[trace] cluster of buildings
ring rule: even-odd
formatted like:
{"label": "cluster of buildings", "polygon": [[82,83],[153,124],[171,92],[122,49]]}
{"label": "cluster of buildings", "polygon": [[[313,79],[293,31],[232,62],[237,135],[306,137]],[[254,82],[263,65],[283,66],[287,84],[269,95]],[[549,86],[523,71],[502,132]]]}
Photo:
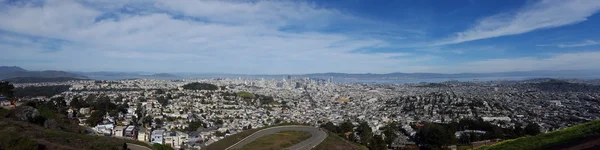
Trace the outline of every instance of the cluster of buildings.
{"label": "cluster of buildings", "polygon": [[[350,119],[355,125],[362,121],[366,121],[377,135],[381,133],[379,129],[391,122],[398,122],[401,128],[410,133],[415,133],[410,124],[416,122],[430,122],[445,123],[459,120],[464,118],[481,119],[502,127],[511,127],[517,124],[537,123],[546,131],[567,127],[598,118],[600,114],[600,92],[571,90],[552,91],[551,88],[540,88],[536,83],[511,81],[467,82],[445,82],[438,84],[419,83],[413,84],[386,84],[334,83],[331,79],[287,78],[280,79],[204,79],[175,81],[151,79],[142,79],[99,82],[95,81],[85,81],[54,83],[44,83],[44,85],[72,85],[71,90],[59,94],[67,100],[75,98],[86,99],[92,95],[96,97],[105,96],[118,105],[128,104],[128,111],[115,114],[106,114],[103,122],[95,126],[84,125],[103,135],[136,139],[150,143],[166,144],[176,148],[199,148],[215,142],[229,135],[235,134],[251,128],[256,128],[283,122],[293,122],[310,124],[316,126],[329,121],[338,124]],[[193,82],[211,83],[220,87],[217,91],[187,90],[181,86]],[[80,108],[78,118],[82,123],[94,109]],[[258,95],[253,98],[245,98],[235,95],[239,92],[249,92]],[[35,83],[17,86],[36,86]]]}

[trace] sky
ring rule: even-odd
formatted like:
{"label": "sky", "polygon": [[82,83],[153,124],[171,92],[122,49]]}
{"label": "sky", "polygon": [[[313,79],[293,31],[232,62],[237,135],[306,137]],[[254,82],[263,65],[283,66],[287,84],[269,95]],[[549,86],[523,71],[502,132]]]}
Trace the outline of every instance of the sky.
{"label": "sky", "polygon": [[152,72],[224,73],[259,74],[292,74],[332,72],[355,73],[427,72],[440,73],[527,71],[534,70],[600,70],[600,0],[451,0],[416,0],[412,1],[394,0],[385,0],[242,1],[146,0],[0,0],[0,66],[17,66],[30,70],[36,70]]}

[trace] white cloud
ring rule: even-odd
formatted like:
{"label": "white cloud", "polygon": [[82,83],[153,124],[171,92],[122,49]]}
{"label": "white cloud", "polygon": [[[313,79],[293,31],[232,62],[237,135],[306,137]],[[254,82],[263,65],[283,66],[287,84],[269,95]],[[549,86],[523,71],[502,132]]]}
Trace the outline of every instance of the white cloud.
{"label": "white cloud", "polygon": [[[83,71],[114,70],[142,70],[172,72],[217,72],[240,73],[304,73],[337,71],[342,72],[392,72],[421,61],[427,57],[404,58],[405,53],[391,54],[362,54],[350,52],[357,49],[386,46],[387,42],[377,39],[361,38],[339,33],[324,33],[313,30],[291,31],[280,30],[280,27],[293,26],[303,29],[314,29],[333,25],[335,19],[360,19],[342,14],[334,10],[317,8],[307,3],[262,1],[246,3],[225,1],[181,1],[158,1],[153,4],[155,11],[134,14],[113,12],[119,18],[96,21],[97,17],[101,16],[108,10],[119,10],[115,7],[124,7],[128,4],[119,4],[115,6],[90,6],[73,1],[61,0],[50,0],[43,6],[26,5],[20,6],[8,6],[0,12],[0,20],[12,20],[0,22],[0,30],[31,36],[65,40],[70,42],[58,51],[50,53],[39,53],[36,47],[18,47],[0,44],[0,52],[7,53],[6,57],[47,60],[51,58],[57,59],[42,65],[23,62],[14,62],[14,64],[36,69],[43,69],[47,67],[66,70],[79,69]],[[173,13],[180,14],[192,18],[175,19]]]}
{"label": "white cloud", "polygon": [[552,44],[536,45],[537,46],[545,47],[548,46],[554,46],[562,48],[577,47],[589,46],[596,45],[600,45],[600,41],[589,40],[585,40],[585,41],[574,43],[570,43],[556,44]]}
{"label": "white cloud", "polygon": [[530,6],[527,6],[513,13],[500,14],[484,18],[479,21],[471,28],[465,31],[456,33],[456,35],[450,38],[434,43],[434,45],[440,45],[453,44],[508,35],[513,35],[525,33],[536,30],[556,27],[578,23],[584,21],[589,17],[596,13],[600,10],[600,1],[596,0],[540,0]]}
{"label": "white cloud", "polygon": [[450,66],[438,67],[437,70],[445,72],[457,73],[464,72],[496,72],[519,71],[544,70],[600,70],[600,52],[592,52],[577,52],[569,53],[553,54],[546,58],[528,57],[497,59],[491,59],[479,61],[474,61],[457,64]]}

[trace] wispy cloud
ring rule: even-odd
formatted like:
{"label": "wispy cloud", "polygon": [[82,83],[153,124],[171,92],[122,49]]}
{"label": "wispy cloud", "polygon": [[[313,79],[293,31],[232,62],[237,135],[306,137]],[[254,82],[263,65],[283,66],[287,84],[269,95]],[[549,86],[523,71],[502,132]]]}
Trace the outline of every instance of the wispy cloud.
{"label": "wispy cloud", "polygon": [[[70,45],[63,45],[62,50],[52,53],[37,53],[38,47],[17,47],[13,45],[4,45],[0,52],[10,54],[5,57],[22,57],[42,59],[54,58],[62,60],[44,66],[63,66],[70,69],[82,68],[86,70],[94,69],[123,70],[146,70],[171,72],[182,71],[246,73],[301,73],[338,71],[343,72],[392,72],[412,63],[418,63],[420,56],[412,58],[402,58],[403,54],[363,54],[351,52],[357,49],[386,46],[388,42],[380,39],[357,36],[343,32],[320,32],[321,30],[348,22],[355,22],[377,27],[389,25],[343,14],[333,9],[319,8],[307,2],[269,1],[243,2],[229,1],[133,1],[105,6],[103,1],[82,3],[78,1],[62,0],[50,0],[40,5],[3,5],[0,11],[0,29],[28,36],[69,41]],[[130,8],[142,11],[130,12],[129,6],[144,6],[144,8]],[[31,64],[16,62],[13,64],[27,67]],[[9,41],[12,37],[3,37]],[[114,16],[107,18],[107,13]]]}
{"label": "wispy cloud", "polygon": [[600,52],[594,51],[590,51],[588,52],[578,52],[566,53],[552,54],[547,57],[524,57],[514,58],[492,59],[477,61],[471,61],[450,66],[442,66],[438,68],[433,68],[439,71],[456,73],[465,72],[493,72],[516,71],[546,70],[596,70],[600,69],[600,61],[597,60],[600,58]]}
{"label": "wispy cloud", "polygon": [[432,45],[442,45],[453,44],[477,40],[503,36],[521,34],[536,30],[556,27],[578,23],[584,21],[589,17],[596,13],[600,10],[600,1],[596,0],[542,0],[524,7],[515,12],[498,14],[481,19],[472,27],[465,31],[456,33],[455,35],[447,39],[442,40],[435,43]]}
{"label": "wispy cloud", "polygon": [[596,45],[600,45],[600,41],[590,40],[586,40],[584,41],[575,43],[571,43],[553,44],[549,44],[535,45],[538,46],[542,47],[553,46],[563,48],[576,47],[580,47]]}

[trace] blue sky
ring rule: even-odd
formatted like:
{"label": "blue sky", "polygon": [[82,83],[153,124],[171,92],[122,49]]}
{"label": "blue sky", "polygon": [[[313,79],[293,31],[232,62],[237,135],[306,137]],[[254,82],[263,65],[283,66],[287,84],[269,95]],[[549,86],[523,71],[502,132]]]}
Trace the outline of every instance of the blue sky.
{"label": "blue sky", "polygon": [[0,0],[0,65],[21,67],[32,70],[174,72],[270,74],[337,72],[356,73],[425,72],[453,73],[468,72],[489,72],[543,70],[600,70],[600,14],[600,0],[540,0],[516,1],[468,0],[362,1],[358,0],[336,1],[224,1],[162,0],[125,0],[121,1],[105,0]]}

